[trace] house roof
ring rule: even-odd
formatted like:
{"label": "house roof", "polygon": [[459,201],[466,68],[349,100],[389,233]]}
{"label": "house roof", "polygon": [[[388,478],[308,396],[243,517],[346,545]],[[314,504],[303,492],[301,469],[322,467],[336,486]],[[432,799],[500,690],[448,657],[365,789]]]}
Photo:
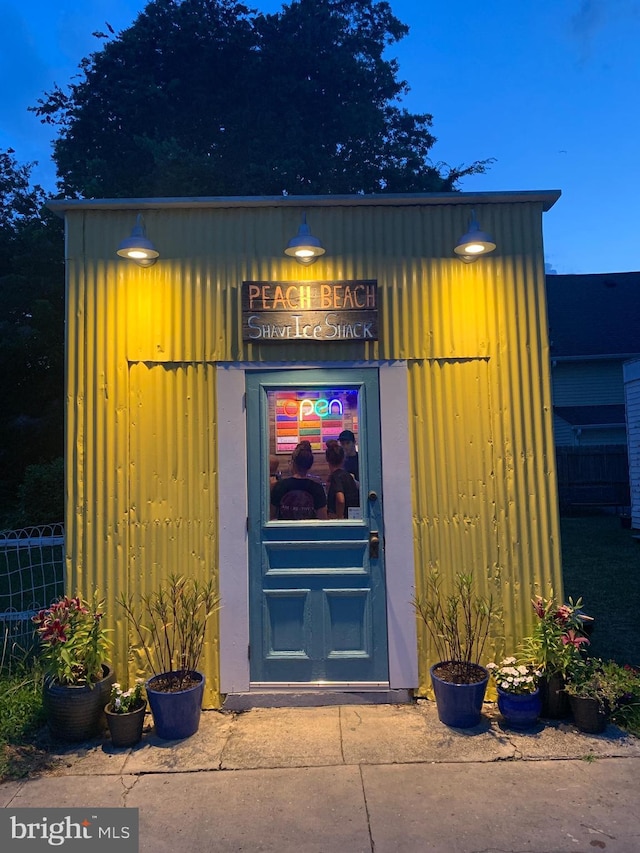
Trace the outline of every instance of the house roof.
{"label": "house roof", "polygon": [[550,348],[551,358],[609,357],[632,357],[640,354],[640,272],[574,275],[546,275]]}
{"label": "house roof", "polygon": [[553,406],[554,413],[573,426],[580,427],[596,426],[600,427],[625,425],[625,404],[620,404],[606,405],[566,406]]}
{"label": "house roof", "polygon": [[544,212],[551,208],[562,194],[559,190],[425,193],[398,193],[304,196],[247,196],[107,199],[50,199],[46,204],[50,209],[60,215],[75,209],[90,210],[104,210],[188,208],[286,207],[369,206],[405,206],[498,204],[517,203],[540,203]]}

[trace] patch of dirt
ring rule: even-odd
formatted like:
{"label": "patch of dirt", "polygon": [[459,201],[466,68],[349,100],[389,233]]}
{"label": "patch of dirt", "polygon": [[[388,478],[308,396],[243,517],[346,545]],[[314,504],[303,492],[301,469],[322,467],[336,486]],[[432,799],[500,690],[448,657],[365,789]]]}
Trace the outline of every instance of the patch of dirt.
{"label": "patch of dirt", "polygon": [[18,745],[6,744],[2,746],[0,764],[0,782],[20,780],[51,768],[52,764],[51,756],[45,745],[33,744],[22,744]]}

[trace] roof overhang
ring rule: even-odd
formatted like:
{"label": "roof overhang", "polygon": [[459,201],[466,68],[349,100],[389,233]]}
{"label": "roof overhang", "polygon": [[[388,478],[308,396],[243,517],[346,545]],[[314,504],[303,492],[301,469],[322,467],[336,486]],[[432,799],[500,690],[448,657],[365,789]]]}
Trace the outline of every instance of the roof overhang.
{"label": "roof overhang", "polygon": [[305,207],[386,206],[400,207],[405,206],[462,205],[533,203],[541,204],[544,212],[548,211],[562,194],[560,190],[535,191],[435,193],[299,196],[250,196],[159,198],[87,199],[50,199],[46,206],[59,215],[75,210],[127,210],[215,208]]}

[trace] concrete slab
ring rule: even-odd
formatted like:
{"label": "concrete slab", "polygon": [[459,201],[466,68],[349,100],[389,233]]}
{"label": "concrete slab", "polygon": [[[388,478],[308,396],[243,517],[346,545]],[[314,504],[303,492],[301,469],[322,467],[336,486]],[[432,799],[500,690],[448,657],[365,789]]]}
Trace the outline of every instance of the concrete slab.
{"label": "concrete slab", "polygon": [[0,784],[0,808],[7,808],[10,804],[24,783],[20,782],[8,782]]}
{"label": "concrete slab", "polygon": [[344,707],[340,710],[344,758],[346,763],[392,763],[415,762],[465,762],[507,760],[515,757],[514,746],[484,716],[479,726],[464,730],[448,728],[439,721],[434,703],[426,703],[412,706]]}
{"label": "concrete slab", "polygon": [[640,763],[639,759],[603,759],[592,762],[578,761],[553,761],[431,765],[365,766],[361,768],[370,820],[372,847],[378,853],[468,853],[501,851],[570,853],[584,853],[588,850],[605,850],[609,853],[630,853],[640,848],[640,831],[637,818],[640,807],[640,787],[637,782]]}
{"label": "concrete slab", "polygon": [[222,755],[221,765],[222,769],[244,769],[335,765],[344,763],[341,747],[340,718],[340,707],[323,707],[319,708],[275,709],[253,709],[236,717]]}
{"label": "concrete slab", "polygon": [[582,733],[571,722],[550,720],[540,721],[536,727],[526,732],[519,732],[506,726],[496,707],[487,709],[485,715],[491,722],[492,727],[513,745],[515,752],[514,758],[526,760],[561,760],[590,757],[640,757],[640,740],[628,735],[614,725],[608,725],[604,732],[598,735]]}
{"label": "concrete slab", "polygon": [[196,853],[203,850],[224,853],[236,851],[327,853],[344,850],[350,853],[371,853],[367,814],[359,770],[355,767],[260,770],[200,774],[143,776],[129,794],[126,805],[140,808],[140,853]]}
{"label": "concrete slab", "polygon": [[126,751],[124,769],[125,773],[158,773],[215,770],[220,768],[223,751],[234,725],[234,716],[216,711],[204,711],[201,716],[198,732],[183,740],[164,740],[158,737],[153,728],[144,734],[141,743],[132,749]]}
{"label": "concrete slab", "polygon": [[124,807],[126,803],[126,795],[130,788],[135,785],[138,777],[132,776],[98,776],[70,775],[60,779],[49,775],[31,779],[22,784],[7,807],[16,808],[38,808],[47,807],[56,808],[95,807]]}

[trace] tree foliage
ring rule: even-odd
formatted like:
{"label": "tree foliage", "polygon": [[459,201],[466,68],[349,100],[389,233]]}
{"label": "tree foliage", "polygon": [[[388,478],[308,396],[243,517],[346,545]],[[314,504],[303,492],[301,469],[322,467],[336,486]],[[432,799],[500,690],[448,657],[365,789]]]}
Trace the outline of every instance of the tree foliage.
{"label": "tree foliage", "polygon": [[355,193],[453,190],[462,176],[484,171],[486,161],[455,169],[431,164],[429,153],[435,141],[431,133],[432,116],[412,113],[400,106],[408,85],[399,79],[397,61],[385,58],[385,51],[409,31],[394,15],[388,3],[369,0],[294,0],[277,14],[263,15],[234,0],[152,0],[129,28],[114,37],[98,32],[104,46],[81,62],[79,76],[64,90],[57,86],[32,108],[45,121],[59,128],[53,150],[63,194],[90,197]]}
{"label": "tree foliage", "polygon": [[[27,466],[48,461],[63,454],[64,277],[62,223],[44,208],[45,193],[41,187],[30,183],[32,164],[19,165],[11,148],[0,153],[0,374],[2,378],[0,385],[0,526],[9,506],[14,508],[17,490]],[[60,521],[59,517],[37,521]]]}

